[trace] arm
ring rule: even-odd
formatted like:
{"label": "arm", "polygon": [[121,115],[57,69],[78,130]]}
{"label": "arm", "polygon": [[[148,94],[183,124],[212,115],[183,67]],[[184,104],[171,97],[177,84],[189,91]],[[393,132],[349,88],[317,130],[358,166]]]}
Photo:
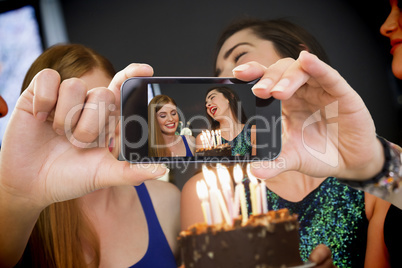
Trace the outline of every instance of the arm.
{"label": "arm", "polygon": [[[60,84],[60,76],[56,71],[48,69],[38,73],[19,99],[7,128],[3,141],[0,162],[0,266],[14,266],[22,255],[33,227],[41,210],[52,203],[77,198],[98,189],[115,185],[137,185],[145,180],[160,176],[166,172],[166,168],[158,165],[146,167],[132,166],[128,163],[115,159],[102,139],[108,133],[99,133],[100,129],[110,129],[107,127],[109,117],[113,116],[113,112],[100,113],[96,108],[117,104],[120,86],[127,76],[144,75],[152,75],[152,68],[141,65],[131,65],[117,74],[108,88],[96,88],[89,91],[84,82],[77,78],[67,79]],[[80,116],[75,120],[68,112],[76,110]],[[84,107],[84,103],[94,109],[84,109],[77,111],[76,107]],[[69,118],[73,118],[68,125],[64,124]]]}
{"label": "arm", "polygon": [[303,51],[297,60],[289,59],[283,59],[267,68],[255,62],[247,63],[247,68],[234,69],[235,77],[244,80],[262,79],[253,87],[254,94],[262,98],[274,97],[282,100],[282,104],[284,119],[283,146],[279,161],[286,160],[286,165],[267,165],[275,168],[253,165],[253,173],[259,178],[270,178],[288,170],[296,170],[308,175],[316,177],[333,176],[343,178],[364,180],[373,176],[381,170],[384,160],[382,145],[376,136],[374,123],[368,110],[361,98],[340,75],[339,73],[310,53]]}
{"label": "arm", "polygon": [[388,250],[385,244],[384,235],[384,224],[386,215],[390,206],[390,203],[374,196],[370,194],[366,193],[365,196],[366,208],[366,212],[369,222],[367,240],[367,244],[365,262],[365,267],[390,267]]}
{"label": "arm", "polygon": [[42,209],[33,205],[29,200],[22,197],[19,198],[9,194],[0,188],[0,263],[0,267],[13,267],[20,259],[26,246],[31,233]]}
{"label": "arm", "polygon": [[257,144],[256,137],[256,125],[253,125],[251,129],[251,138],[252,150],[252,154],[250,155],[255,156],[257,153],[256,148]]}

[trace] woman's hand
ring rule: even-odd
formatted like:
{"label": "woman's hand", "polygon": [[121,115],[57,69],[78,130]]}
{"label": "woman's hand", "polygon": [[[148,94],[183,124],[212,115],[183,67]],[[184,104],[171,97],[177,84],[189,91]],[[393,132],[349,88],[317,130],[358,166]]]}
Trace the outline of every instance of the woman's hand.
{"label": "woman's hand", "polygon": [[[166,172],[166,168],[158,165],[137,166],[115,159],[107,147],[107,138],[109,129],[113,131],[119,114],[120,98],[120,86],[128,77],[139,76],[150,76],[154,73],[150,66],[141,64],[132,64],[122,71],[116,74],[108,88],[99,88],[89,89],[81,79],[77,78],[68,79],[60,83],[60,75],[55,70],[45,69],[38,73],[19,99],[3,140],[0,162],[0,195],[7,196],[12,200],[24,199],[34,208],[43,208],[52,203],[76,198],[105,187],[123,185],[137,185],[146,180],[161,176]],[[109,123],[115,124],[109,128]]]}
{"label": "woman's hand", "polygon": [[337,267],[333,264],[332,255],[332,254],[330,250],[326,245],[320,244],[312,251],[309,257],[310,261],[316,264],[317,265],[313,267],[320,268],[333,268]]}
{"label": "woman's hand", "polygon": [[283,142],[281,154],[276,160],[256,163],[252,165],[252,172],[258,177],[264,179],[270,178],[288,170],[296,170],[314,177],[334,176],[342,178],[364,179],[372,177],[380,171],[384,162],[383,150],[381,144],[376,137],[375,126],[370,114],[361,98],[340,75],[339,73],[310,53],[303,51],[297,60],[287,58],[281,60],[267,68],[255,62],[251,62],[237,67],[233,70],[235,77],[246,81],[261,78],[253,88],[254,94],[262,99],[272,97],[282,100],[283,120]]}

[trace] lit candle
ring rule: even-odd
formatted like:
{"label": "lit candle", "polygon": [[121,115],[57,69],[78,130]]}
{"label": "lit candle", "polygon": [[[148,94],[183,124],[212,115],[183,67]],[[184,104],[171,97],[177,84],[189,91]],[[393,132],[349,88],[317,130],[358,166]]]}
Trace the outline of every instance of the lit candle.
{"label": "lit candle", "polygon": [[217,144],[216,145],[215,132],[213,129],[211,132],[212,141],[212,145],[214,149],[215,148]]}
{"label": "lit candle", "polygon": [[204,138],[203,139],[205,144],[205,148],[208,149],[209,149],[209,145],[208,138],[206,132],[202,131],[202,135]]}
{"label": "lit candle", "polygon": [[212,143],[212,139],[211,132],[208,130],[206,130],[206,134],[208,142],[209,148],[212,148],[213,144]]}
{"label": "lit candle", "polygon": [[205,141],[203,133],[202,134],[200,137],[202,144],[203,148],[206,149]]}
{"label": "lit candle", "polygon": [[236,187],[238,186],[236,184],[235,189],[234,201],[233,208],[233,218],[235,219],[239,216],[240,206],[240,191],[239,193],[240,187]]}
{"label": "lit candle", "polygon": [[209,225],[213,224],[212,223],[210,207],[208,200],[208,191],[205,181],[201,180],[199,182],[198,180],[196,186],[197,194],[198,196],[201,201],[201,205],[204,218],[205,222]]}
{"label": "lit candle", "polygon": [[261,197],[262,209],[262,213],[266,214],[268,211],[268,204],[267,195],[266,186],[263,180],[260,180]]}
{"label": "lit candle", "polygon": [[223,144],[222,143],[222,140],[221,131],[219,128],[218,133],[218,137],[219,145]]}
{"label": "lit candle", "polygon": [[204,134],[205,148],[207,148],[208,150],[209,146],[208,137],[206,132],[202,131],[203,136]]}
{"label": "lit candle", "polygon": [[210,181],[212,179],[208,178],[210,177],[209,171],[210,172],[206,167],[207,166],[203,166],[202,169],[205,181],[206,181],[210,189],[209,192],[211,209],[212,213],[212,217],[213,221],[214,224],[218,224],[222,222],[222,219],[220,210],[219,205],[216,194],[214,192],[211,188]]}
{"label": "lit candle", "polygon": [[[210,189],[210,192],[211,200],[214,199],[214,204],[217,208],[215,214],[216,212],[217,221],[214,223],[221,223],[222,221],[221,213],[222,213],[224,217],[227,224],[232,225],[232,221],[230,217],[224,200],[221,192],[217,187],[217,180],[214,172],[210,171],[206,166],[203,166],[203,170],[204,178],[208,185]],[[213,214],[215,217],[214,211],[214,207],[212,207]],[[212,201],[211,202],[211,206],[213,206]]]}
{"label": "lit candle", "polygon": [[216,145],[219,146],[220,145],[219,140],[219,135],[218,130],[215,130],[215,135]]}
{"label": "lit candle", "polygon": [[219,163],[217,165],[217,169],[219,181],[222,189],[223,194],[225,198],[228,209],[229,214],[233,222],[234,217],[233,210],[233,196],[231,188],[230,179],[230,174],[227,168],[223,165]]}
{"label": "lit candle", "polygon": [[250,164],[247,164],[247,175],[250,181],[249,187],[250,189],[250,196],[252,208],[252,212],[254,216],[255,215],[261,214],[261,193],[258,182],[255,176],[252,175],[250,169]]}
{"label": "lit candle", "polygon": [[[244,186],[242,182],[243,176],[243,172],[239,164],[236,164],[233,169],[234,175],[234,179],[236,183],[236,188],[235,193],[238,197],[237,196],[238,201],[239,199],[242,216],[242,223],[243,225],[247,223],[248,219],[248,213],[247,209],[245,191]],[[236,210],[238,209],[238,205],[235,209]],[[236,201],[236,196],[235,199]]]}

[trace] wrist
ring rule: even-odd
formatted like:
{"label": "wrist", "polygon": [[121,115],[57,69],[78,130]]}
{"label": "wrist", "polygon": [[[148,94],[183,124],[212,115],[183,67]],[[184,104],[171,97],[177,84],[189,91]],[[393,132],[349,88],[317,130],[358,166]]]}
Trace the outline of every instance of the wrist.
{"label": "wrist", "polygon": [[37,217],[46,206],[40,206],[28,198],[22,196],[18,196],[10,193],[0,186],[0,208],[3,212],[8,211],[11,215],[11,213],[16,216],[20,214],[25,216],[23,217]]}
{"label": "wrist", "polygon": [[25,249],[32,231],[42,209],[32,205],[26,198],[21,198],[10,194],[0,187],[0,231],[1,235],[0,244],[0,267],[11,267],[15,265],[21,257]]}
{"label": "wrist", "polygon": [[385,161],[382,169],[371,181],[378,187],[385,187],[390,191],[394,191],[399,189],[402,182],[402,149],[396,145],[391,143],[388,141],[380,137],[378,137],[382,144],[384,149],[384,155]]}
{"label": "wrist", "polygon": [[352,181],[347,183],[352,186],[363,190],[386,200],[388,195],[399,190],[402,186],[402,149],[396,145],[391,143],[380,136],[376,136],[381,145],[383,150],[382,157],[378,160],[376,165],[381,163],[382,167],[378,171],[378,167],[376,167],[378,173],[369,179],[362,181]]}

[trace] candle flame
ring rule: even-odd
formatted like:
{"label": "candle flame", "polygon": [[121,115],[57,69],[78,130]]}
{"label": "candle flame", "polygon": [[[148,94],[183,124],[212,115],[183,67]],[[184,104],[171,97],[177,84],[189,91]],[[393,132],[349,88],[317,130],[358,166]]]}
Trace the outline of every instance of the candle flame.
{"label": "candle flame", "polygon": [[219,163],[218,162],[217,167],[218,178],[222,188],[225,189],[231,189],[230,182],[230,174],[226,166],[223,165]]}
{"label": "candle flame", "polygon": [[199,181],[197,181],[196,186],[197,196],[198,194],[199,199],[204,200],[206,200],[208,197],[208,190],[205,181],[201,180]]}
{"label": "candle flame", "polygon": [[251,183],[256,184],[258,183],[257,179],[251,172],[251,168],[250,168],[251,166],[249,162],[247,165],[247,173],[249,180],[250,178]]}
{"label": "candle flame", "polygon": [[243,176],[243,172],[242,169],[239,164],[236,164],[234,167],[233,171],[234,175],[234,179],[237,185],[238,184],[242,183]]}
{"label": "candle flame", "polygon": [[209,188],[213,189],[217,188],[217,180],[214,172],[210,171],[205,165],[203,165],[202,170],[204,177],[205,180],[209,187]]}

